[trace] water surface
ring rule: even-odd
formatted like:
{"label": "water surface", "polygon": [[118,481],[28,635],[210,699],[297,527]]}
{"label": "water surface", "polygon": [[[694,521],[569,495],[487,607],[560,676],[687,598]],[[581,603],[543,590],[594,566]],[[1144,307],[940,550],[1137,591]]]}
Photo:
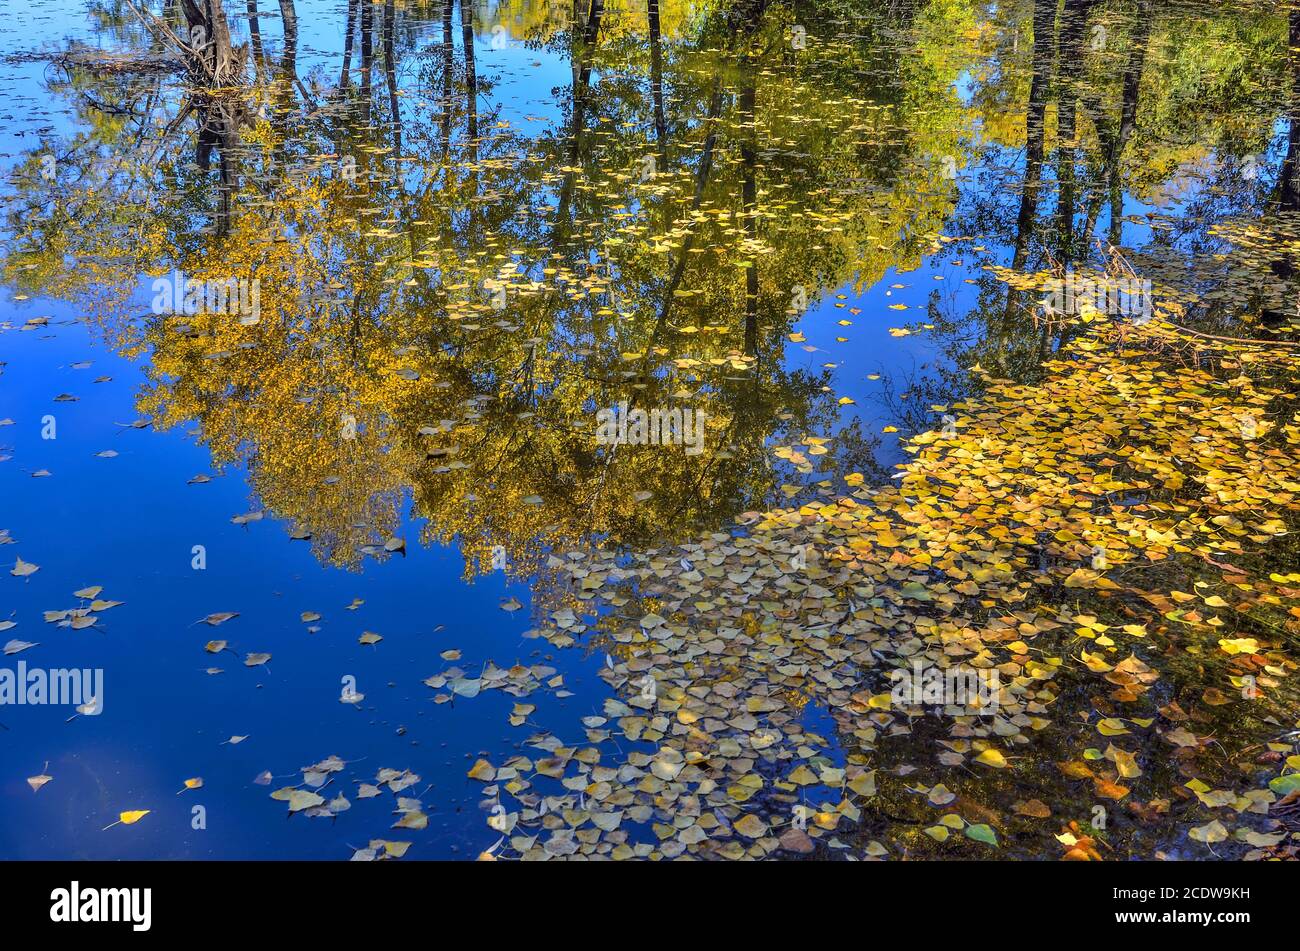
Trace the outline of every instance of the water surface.
{"label": "water surface", "polygon": [[[1120,259],[1202,333],[1286,340],[1297,294],[1295,271],[1294,15],[1271,5],[1150,2],[824,4],[664,3],[350,4],[336,0],[227,5],[230,40],[188,62],[159,25],[184,33],[174,5],[36,0],[1,23],[4,300],[0,307],[0,523],[9,553],[40,568],[0,586],[7,638],[37,643],[6,662],[104,670],[102,714],[41,705],[0,709],[0,855],[11,858],[347,858],[374,838],[411,840],[411,858],[468,857],[509,846],[489,823],[503,791],[467,776],[474,765],[566,747],[654,751],[656,743],[608,736],[610,700],[637,692],[611,672],[627,660],[616,638],[538,636],[579,604],[566,563],[744,532],[743,514],[822,501],[859,482],[886,486],[909,437],[943,426],[955,402],[1002,378],[1035,385],[1077,329],[1041,321],[1039,275],[1099,272]],[[625,403],[703,414],[705,448],[597,445],[596,412]],[[155,282],[245,281],[244,306],[181,314]],[[805,696],[788,731],[823,740],[822,765],[850,763],[829,712]],[[268,793],[291,785],[349,799],[346,812],[290,816]],[[1054,794],[1086,820],[1095,799],[1019,777],[981,809]],[[927,852],[900,790],[869,835]],[[86,608],[88,585],[115,602],[82,630],[43,621],[44,612]],[[1056,858],[1052,832],[1009,829],[1004,846],[1019,853]],[[419,799],[428,827],[391,831],[398,795]],[[371,799],[357,795],[384,768],[419,776]],[[1241,742],[1276,743],[1293,703]],[[1165,829],[1136,840],[1143,851],[1185,843]],[[699,808],[668,796],[654,822]],[[305,778],[300,770],[333,755],[347,766]],[[132,808],[152,813],[129,828],[103,828]],[[1273,570],[1294,570],[1294,545],[1273,551]],[[1152,774],[1175,771],[1152,739]],[[655,842],[645,822],[628,842]],[[25,777],[54,777],[34,795]]]}

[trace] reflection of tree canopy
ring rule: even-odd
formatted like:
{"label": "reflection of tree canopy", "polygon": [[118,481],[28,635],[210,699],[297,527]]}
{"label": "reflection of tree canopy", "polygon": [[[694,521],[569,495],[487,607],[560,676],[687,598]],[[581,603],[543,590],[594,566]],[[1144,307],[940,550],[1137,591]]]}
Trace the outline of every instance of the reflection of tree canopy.
{"label": "reflection of tree canopy", "polygon": [[[320,555],[342,563],[398,529],[408,496],[436,539],[458,537],[471,560],[502,544],[518,567],[535,565],[540,549],[600,536],[627,543],[683,533],[761,504],[790,474],[770,465],[769,442],[794,443],[833,424],[829,374],[786,370],[784,344],[802,305],[848,284],[861,289],[941,248],[944,233],[1007,244],[1015,271],[1086,264],[1104,211],[1111,243],[1125,246],[1125,195],[1150,199],[1211,154],[1266,145],[1288,80],[1282,18],[1268,10],[1183,35],[1159,2],[1020,2],[995,8],[954,0],[917,4],[898,14],[872,4],[588,4],[557,20],[557,5],[348,4],[341,63],[301,67],[293,0],[280,2],[278,24],[258,18],[255,0],[214,52],[178,46],[171,38],[224,17],[219,4],[119,2],[95,9],[101,28],[147,60],[103,62],[74,49],[51,71],[51,91],[77,104],[78,131],[26,160],[10,210],[6,276],[22,288],[83,300],[115,343],[150,358],[141,409],[166,426],[195,420],[218,465],[247,460],[260,503],[311,535]],[[970,314],[950,314],[934,299],[926,317],[958,341],[957,362],[1023,377],[1058,343],[1028,317],[1034,297],[986,276]],[[569,56],[574,69],[555,124],[508,119],[474,49],[501,25],[531,46]],[[263,319],[251,327],[222,315],[133,317],[141,280],[177,271],[194,278],[259,280]],[[708,415],[706,455],[594,445],[594,412],[624,400],[640,406],[688,405]],[[1218,193],[1132,251],[1164,281],[1178,247],[1214,240],[1205,224],[1270,200],[1261,184]],[[944,170],[976,168],[988,187],[970,190],[950,222],[959,191]],[[837,449],[866,469],[870,442],[848,431]],[[41,180],[40,155],[58,156],[56,185]],[[820,460],[783,453],[806,476]],[[945,400],[964,384],[947,378],[935,393]],[[796,24],[809,31],[806,49],[790,43]],[[1095,26],[1108,30],[1104,50],[1090,46]]]}
{"label": "reflection of tree canopy", "polygon": [[[1300,19],[1263,6],[1231,10],[1142,0],[1023,1],[999,6],[978,29],[979,66],[970,77],[970,108],[977,116],[984,161],[948,227],[947,258],[970,256],[972,245],[1005,243],[1012,271],[1043,275],[1103,270],[1113,247],[1166,298],[1183,304],[1186,323],[1212,332],[1255,337],[1280,329],[1283,309],[1293,311],[1296,288],[1283,249],[1296,227],[1292,216],[1297,123],[1293,122],[1295,57],[1288,58],[1288,33],[1297,36]],[[929,315],[957,367],[980,365],[996,374],[1025,379],[1037,376],[1039,364],[1074,331],[1067,325],[1053,327],[1035,319],[1041,292],[1009,287],[999,272],[979,277],[977,302],[962,314],[932,306]],[[934,402],[950,397],[960,377],[928,380]],[[1247,162],[1258,162],[1258,175],[1242,174]],[[1291,132],[1279,136],[1279,116]]]}
{"label": "reflection of tree canopy", "polygon": [[[293,4],[285,2],[279,47],[260,24],[243,84],[231,91],[175,82],[169,72],[76,67],[56,91],[77,101],[83,128],[61,151],[59,190],[28,173],[5,266],[15,282],[86,301],[117,344],[150,357],[139,407],[164,427],[196,420],[218,466],[246,460],[260,504],[311,535],[321,557],[349,563],[363,546],[396,532],[408,492],[431,537],[460,539],[469,559],[502,544],[518,566],[536,563],[536,537],[556,546],[595,536],[628,542],[677,535],[761,504],[782,477],[769,463],[767,440],[824,428],[834,412],[826,375],[783,369],[783,339],[797,315],[796,289],[810,301],[851,279],[869,283],[901,256],[918,255],[952,198],[933,184],[929,153],[952,148],[953,122],[934,141],[910,142],[908,115],[939,96],[953,109],[949,70],[854,68],[844,62],[849,40],[826,39],[797,52],[783,38],[790,16],[780,9],[652,13],[649,30],[596,4],[561,37],[574,50],[574,78],[560,126],[536,134],[503,121],[473,58],[474,11],[351,5],[344,82],[297,70]],[[125,305],[142,280],[179,271],[190,279],[259,281],[262,319],[255,326],[218,314],[133,316]],[[625,400],[638,407],[688,405],[708,416],[708,450],[702,457],[638,446],[598,447],[593,440],[595,410]],[[155,28],[143,42],[128,7],[103,16],[120,34],[174,53]],[[185,12],[169,6],[159,16],[178,30]],[[192,115],[201,127],[197,147],[182,132]],[[232,30],[230,63],[249,55]],[[124,166],[112,175],[93,175],[107,161]],[[673,40],[660,37],[660,20],[672,20]]]}

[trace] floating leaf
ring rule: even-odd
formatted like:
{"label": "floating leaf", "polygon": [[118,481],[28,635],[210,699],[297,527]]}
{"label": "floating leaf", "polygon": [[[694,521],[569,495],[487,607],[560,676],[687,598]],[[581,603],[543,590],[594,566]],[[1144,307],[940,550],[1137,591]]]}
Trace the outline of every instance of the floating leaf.
{"label": "floating leaf", "polygon": [[39,566],[32,563],[26,562],[20,557],[18,557],[14,566],[11,570],[11,575],[18,577],[29,577],[33,574],[39,571]]}
{"label": "floating leaf", "polygon": [[1190,828],[1187,834],[1194,840],[1207,844],[1214,844],[1228,839],[1228,831],[1219,820],[1214,820],[1204,825]]}

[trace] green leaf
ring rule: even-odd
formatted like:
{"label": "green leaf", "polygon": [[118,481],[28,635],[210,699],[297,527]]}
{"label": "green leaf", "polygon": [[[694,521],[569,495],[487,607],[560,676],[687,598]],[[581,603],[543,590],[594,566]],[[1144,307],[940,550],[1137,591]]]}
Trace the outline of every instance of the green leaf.
{"label": "green leaf", "polygon": [[1269,788],[1278,795],[1284,797],[1293,792],[1300,791],[1300,773],[1293,773],[1286,775],[1277,777],[1269,782]]}

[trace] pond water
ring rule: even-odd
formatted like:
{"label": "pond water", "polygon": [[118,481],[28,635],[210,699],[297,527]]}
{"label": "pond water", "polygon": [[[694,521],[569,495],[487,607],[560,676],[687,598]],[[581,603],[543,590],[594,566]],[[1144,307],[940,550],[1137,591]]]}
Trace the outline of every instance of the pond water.
{"label": "pond water", "polygon": [[[1295,338],[1298,165],[1296,19],[1274,5],[1145,0],[857,3],[376,3],[321,0],[233,3],[198,32],[173,2],[36,0],[0,22],[1,307],[0,312],[0,612],[9,668],[102,670],[98,706],[0,705],[0,856],[8,858],[376,858],[373,839],[409,841],[409,858],[701,854],[736,837],[760,853],[953,856],[988,855],[982,829],[995,829],[999,853],[1058,858],[1061,826],[1111,808],[1112,853],[1219,855],[1276,845],[1280,819],[1242,797],[1285,772],[1297,711],[1286,654],[1295,644],[1296,547],[1286,529],[1254,529],[1250,577],[1276,575],[1268,616],[1240,610],[1220,637],[1255,637],[1267,709],[1252,717],[1211,701],[1192,733],[1234,743],[1241,770],[1171,754],[1169,703],[1240,684],[1190,650],[1144,651],[1159,675],[1160,739],[1132,712],[1143,787],[1127,801],[1067,770],[1048,779],[1033,761],[1124,763],[1057,728],[993,732],[1021,744],[1009,767],[932,716],[888,748],[844,725],[845,696],[866,716],[882,683],[866,653],[832,653],[827,668],[784,670],[772,592],[753,590],[755,616],[731,613],[717,597],[682,621],[653,583],[670,577],[694,598],[706,563],[730,572],[761,511],[823,505],[862,485],[890,492],[918,434],[957,426],[961,402],[1021,384],[1036,393],[1081,330],[1041,319],[1042,275],[1117,275],[1197,333],[1290,344]],[[1290,365],[1269,378],[1279,521],[1293,530],[1296,464]],[[608,444],[599,427],[620,406],[686,415],[661,445]],[[745,651],[773,653],[780,676],[747,680],[733,720],[706,698]],[[640,632],[681,623],[702,636],[670,662],[618,628],[622,610]],[[1112,718],[1110,705],[1074,683],[1054,695],[1059,724]],[[624,572],[633,589],[591,610],[583,580]],[[1171,568],[1165,591],[1224,581],[1204,564]],[[1185,834],[1227,809],[1254,838]],[[831,609],[790,622],[799,640],[844,623]],[[817,810],[812,839],[783,833],[796,800]],[[1232,800],[1169,791],[1199,777]],[[879,592],[834,590],[849,616]],[[778,781],[797,762],[810,763],[820,781]],[[1140,426],[1115,435],[1113,453],[1141,443]],[[742,824],[751,797],[771,838]],[[938,825],[950,789],[960,818]]]}

